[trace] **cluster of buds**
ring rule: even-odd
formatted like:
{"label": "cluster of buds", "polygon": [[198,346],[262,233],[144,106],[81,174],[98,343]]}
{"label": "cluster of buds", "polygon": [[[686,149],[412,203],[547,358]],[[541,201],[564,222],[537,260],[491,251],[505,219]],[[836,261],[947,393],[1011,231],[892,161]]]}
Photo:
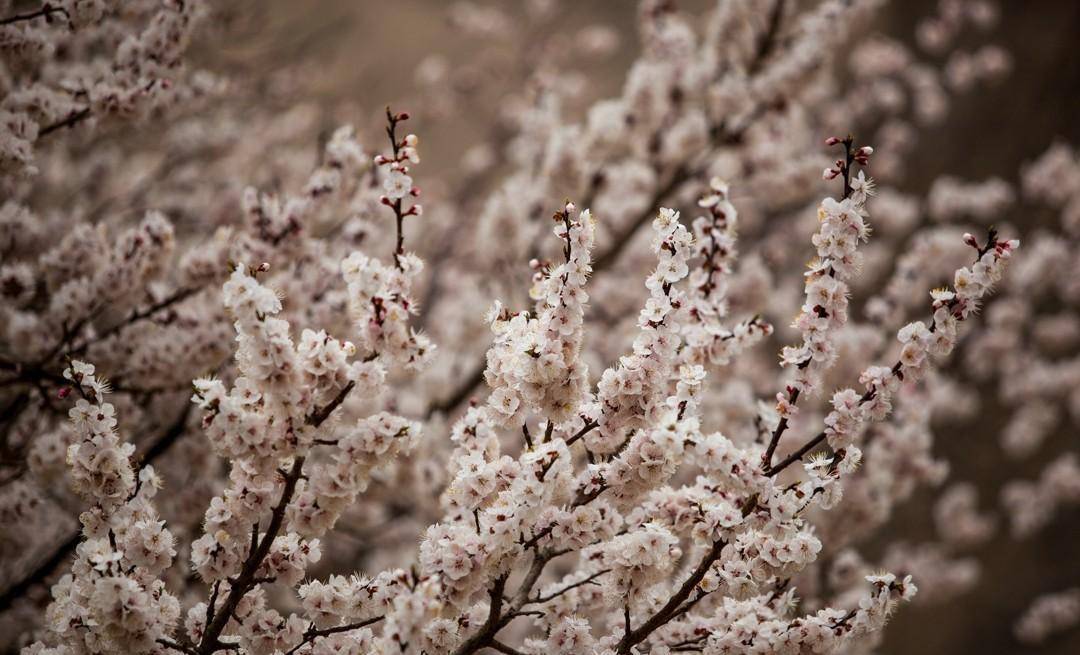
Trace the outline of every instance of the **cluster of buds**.
{"label": "cluster of buds", "polygon": [[873,152],[873,148],[869,146],[854,148],[854,138],[849,135],[844,138],[833,136],[826,139],[824,143],[828,146],[843,145],[845,154],[843,158],[836,160],[832,167],[826,168],[823,173],[823,179],[831,180],[841,175],[847,180],[851,173],[851,166],[853,162],[865,167],[869,165],[869,159]]}
{"label": "cluster of buds", "polygon": [[[420,139],[412,132],[399,140],[396,133],[398,124],[409,119],[410,115],[406,112],[394,113],[387,108],[388,125],[386,130],[391,142],[392,153],[388,155],[380,154],[374,158],[374,164],[386,168],[383,186],[386,195],[380,196],[380,201],[387,206],[400,206],[402,200],[407,194],[417,198],[421,191],[414,186],[412,178],[408,175],[410,164],[418,164],[420,159],[416,148]],[[416,204],[404,211],[404,215],[421,215],[422,209],[420,205]]]}
{"label": "cluster of buds", "polygon": [[565,238],[566,242],[564,246],[564,257],[569,263],[571,256],[571,239],[570,235],[571,219],[572,214],[576,211],[576,207],[573,202],[567,200],[564,207],[561,211],[554,212],[551,219],[556,223],[562,223],[565,229]]}

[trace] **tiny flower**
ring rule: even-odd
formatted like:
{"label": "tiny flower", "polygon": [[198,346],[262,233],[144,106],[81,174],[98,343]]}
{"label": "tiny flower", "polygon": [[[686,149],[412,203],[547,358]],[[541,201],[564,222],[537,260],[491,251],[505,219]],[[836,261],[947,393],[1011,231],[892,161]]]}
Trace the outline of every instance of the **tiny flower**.
{"label": "tiny flower", "polygon": [[383,183],[383,187],[388,198],[395,200],[401,199],[407,195],[412,187],[413,181],[411,177],[394,168],[386,177]]}

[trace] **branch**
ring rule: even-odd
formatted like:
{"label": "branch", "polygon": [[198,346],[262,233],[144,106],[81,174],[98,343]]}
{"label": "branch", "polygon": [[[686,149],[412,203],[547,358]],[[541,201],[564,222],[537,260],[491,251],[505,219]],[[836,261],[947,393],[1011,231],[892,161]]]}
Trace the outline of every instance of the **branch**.
{"label": "branch", "polygon": [[[779,443],[780,439],[788,427],[788,418],[785,416],[781,418],[772,434],[768,445],[762,459],[766,468],[771,467],[772,458]],[[789,393],[788,402],[793,405],[797,403],[800,391],[797,387]]]}
{"label": "branch", "polygon": [[638,628],[627,632],[618,645],[617,652],[621,655],[626,655],[630,653],[632,648],[645,639],[654,631],[666,623],[678,613],[680,607],[705,576],[715,561],[719,558],[725,543],[721,540],[713,543],[711,548],[690,576],[664,606]]}
{"label": "branch", "polygon": [[770,13],[768,26],[759,43],[757,51],[754,58],[749,67],[749,73],[752,75],[760,70],[765,61],[774,48],[782,21],[786,0],[776,0]]}
{"label": "branch", "polygon": [[318,638],[362,628],[373,624],[383,620],[384,616],[378,616],[355,623],[318,630],[314,628],[314,624],[308,628],[304,635],[303,641],[291,649],[286,651],[285,655],[292,655],[304,646],[315,641]]}
{"label": "branch", "polygon": [[504,575],[498,578],[489,592],[490,605],[487,619],[479,631],[462,644],[454,653],[454,655],[468,655],[489,644],[501,627],[502,619],[501,613],[503,602],[503,593],[506,583],[506,576]]}
{"label": "branch", "polygon": [[178,642],[163,638],[159,638],[155,642],[161,645],[181,652],[190,655],[197,655],[197,651],[190,647],[184,645]]}
{"label": "branch", "polygon": [[51,133],[67,127],[72,127],[87,118],[92,114],[91,109],[88,107],[72,113],[64,119],[52,124],[46,126],[40,129],[38,133],[38,139]]}
{"label": "branch", "polygon": [[54,570],[74,551],[81,539],[81,532],[76,531],[73,535],[69,536],[49,557],[25,577],[6,590],[0,597],[0,611],[6,611],[15,600],[23,595],[31,588],[51,575]]}
{"label": "branch", "polygon": [[96,335],[93,339],[89,339],[71,351],[72,355],[82,354],[90,346],[120,332],[127,327],[146,319],[161,311],[181,302],[199,292],[201,288],[196,287],[178,290],[164,299],[141,310],[134,311],[123,321],[118,323]]}
{"label": "branch", "polygon": [[37,10],[22,14],[18,14],[7,17],[0,20],[0,26],[8,25],[31,20],[41,17],[49,18],[53,13],[62,13],[70,22],[70,17],[64,8],[53,6],[46,2]]}
{"label": "branch", "polygon": [[490,643],[491,648],[507,655],[524,655],[523,653],[493,638]]}
{"label": "branch", "polygon": [[538,595],[529,603],[536,603],[540,604],[545,603],[576,588],[589,584],[593,584],[596,579],[609,572],[611,569],[603,569],[582,580],[566,586],[553,593],[546,595]]}
{"label": "branch", "polygon": [[598,427],[599,423],[596,421],[591,420],[586,422],[584,426],[580,430],[565,441],[567,448],[583,437],[589,432]]}
{"label": "branch", "polygon": [[301,475],[304,461],[304,457],[297,457],[291,469],[286,475],[281,497],[274,509],[266,531],[254,552],[245,560],[240,574],[231,585],[228,595],[222,607],[206,630],[197,650],[200,655],[210,655],[221,648],[220,636],[241,600],[257,583],[256,574],[267,555],[284,522],[285,511],[294,494],[297,483]]}
{"label": "branch", "polygon": [[[823,430],[797,450],[780,462],[775,467],[769,466],[764,472],[766,476],[772,477],[778,474],[786,468],[796,462],[801,460],[804,456],[826,440],[827,436],[826,432]],[[870,387],[860,398],[860,405],[867,402],[873,398],[877,391],[876,387]],[[901,374],[902,367],[902,363],[898,361],[892,368],[892,375],[896,375]],[[936,328],[936,324],[931,326],[930,331],[933,332]]]}
{"label": "branch", "polygon": [[355,381],[349,381],[341,390],[335,398],[322,408],[317,410],[307,417],[306,421],[309,426],[318,427],[326,421],[336,408],[341,405],[347,396],[355,386]]}

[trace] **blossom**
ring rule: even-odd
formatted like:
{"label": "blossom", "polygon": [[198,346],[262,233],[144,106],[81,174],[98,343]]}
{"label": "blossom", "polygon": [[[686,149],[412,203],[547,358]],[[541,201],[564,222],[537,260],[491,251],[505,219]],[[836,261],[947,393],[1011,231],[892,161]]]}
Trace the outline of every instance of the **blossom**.
{"label": "blossom", "polygon": [[412,188],[413,182],[412,178],[399,170],[392,170],[383,182],[383,187],[388,197],[395,200],[400,199],[406,196]]}

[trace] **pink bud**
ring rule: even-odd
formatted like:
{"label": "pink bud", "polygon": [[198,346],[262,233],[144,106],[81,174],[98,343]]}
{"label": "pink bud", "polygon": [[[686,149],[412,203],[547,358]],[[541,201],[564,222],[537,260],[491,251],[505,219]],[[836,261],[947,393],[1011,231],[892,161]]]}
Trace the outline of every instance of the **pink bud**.
{"label": "pink bud", "polygon": [[834,136],[830,136],[825,141],[826,146],[832,146],[837,145],[841,143],[841,138]]}
{"label": "pink bud", "polygon": [[970,247],[978,249],[978,244],[976,238],[973,234],[969,233],[964,233],[963,238],[964,243],[970,246]]}
{"label": "pink bud", "polygon": [[390,200],[387,196],[383,195],[384,196],[380,196],[379,201],[382,204],[388,206],[392,206],[393,203]]}
{"label": "pink bud", "polygon": [[58,398],[62,399],[66,398],[71,394],[72,388],[67,386],[60,388],[58,392]]}
{"label": "pink bud", "polygon": [[839,175],[839,171],[832,168],[825,168],[823,174],[823,180],[830,180],[834,179]]}

